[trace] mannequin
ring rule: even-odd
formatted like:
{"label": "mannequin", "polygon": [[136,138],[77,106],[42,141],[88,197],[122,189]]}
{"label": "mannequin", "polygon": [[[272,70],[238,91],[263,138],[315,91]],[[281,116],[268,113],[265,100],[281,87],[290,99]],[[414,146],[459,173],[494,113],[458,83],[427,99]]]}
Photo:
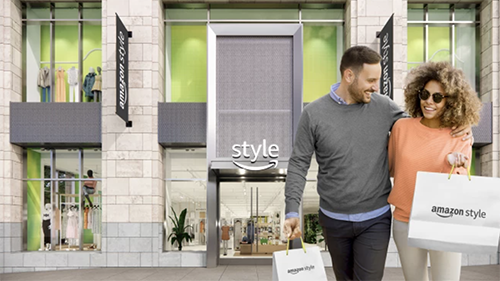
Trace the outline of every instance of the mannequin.
{"label": "mannequin", "polygon": [[87,101],[91,101],[94,97],[94,94],[92,93],[92,89],[94,85],[95,81],[95,78],[96,74],[94,68],[90,67],[89,69],[89,73],[86,76],[84,80],[83,89],[87,98]]}
{"label": "mannequin", "polygon": [[[93,204],[89,197],[89,194],[94,194],[97,184],[97,182],[93,180],[89,180],[93,178],[93,172],[92,170],[88,170],[87,173],[89,179],[86,180],[82,183],[84,184],[83,189],[84,195],[88,202],[90,206],[90,208],[93,208]],[[85,199],[83,199],[83,203],[82,206],[86,205],[85,204]]]}
{"label": "mannequin", "polygon": [[66,102],[66,93],[65,76],[65,71],[62,67],[58,67],[58,69],[56,72],[57,83],[56,86],[56,92],[55,101],[58,102]]}
{"label": "mannequin", "polygon": [[94,101],[101,101],[102,85],[101,67],[97,67],[97,71],[98,73],[95,77],[95,82],[93,86],[91,91],[94,96]]}
{"label": "mannequin", "polygon": [[50,72],[48,67],[44,67],[39,70],[39,72],[37,82],[38,85],[41,89],[42,94],[41,97],[41,101],[44,102],[50,102]]}
{"label": "mannequin", "polygon": [[72,102],[80,102],[80,94],[78,80],[78,69],[73,66],[67,71],[68,75],[68,76],[67,80],[69,85],[69,101]]}
{"label": "mannequin", "polygon": [[51,224],[52,208],[50,203],[46,203],[45,206],[42,216],[42,225],[44,240],[45,249],[46,251],[50,250],[51,246]]}
{"label": "mannequin", "polygon": [[223,220],[223,225],[221,228],[222,232],[222,236],[223,250],[224,250],[223,255],[225,256],[227,255],[228,243],[230,239],[230,226],[227,225],[227,221],[225,220]]}

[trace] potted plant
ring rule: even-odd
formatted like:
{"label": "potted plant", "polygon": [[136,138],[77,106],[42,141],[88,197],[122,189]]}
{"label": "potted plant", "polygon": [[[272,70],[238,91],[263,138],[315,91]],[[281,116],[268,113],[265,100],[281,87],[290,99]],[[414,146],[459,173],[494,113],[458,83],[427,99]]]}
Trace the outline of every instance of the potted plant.
{"label": "potted plant", "polygon": [[182,243],[184,239],[188,242],[192,241],[192,239],[188,232],[185,231],[191,226],[184,226],[185,224],[185,219],[187,211],[187,208],[185,209],[181,212],[179,217],[177,217],[177,215],[173,208],[171,206],[171,209],[174,215],[174,218],[171,217],[173,216],[169,216],[174,226],[168,238],[171,242],[171,245],[174,245],[175,242],[177,242],[179,251],[182,251]]}

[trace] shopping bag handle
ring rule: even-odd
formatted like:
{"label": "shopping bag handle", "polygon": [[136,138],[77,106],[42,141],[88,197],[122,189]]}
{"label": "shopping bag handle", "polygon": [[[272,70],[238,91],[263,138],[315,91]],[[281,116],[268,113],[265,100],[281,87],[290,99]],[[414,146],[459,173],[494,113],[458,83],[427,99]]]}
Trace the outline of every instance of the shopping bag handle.
{"label": "shopping bag handle", "polygon": [[[470,182],[471,180],[471,176],[470,167],[471,165],[469,164],[467,168],[467,172],[469,180]],[[455,164],[453,164],[450,172],[449,175],[448,179],[451,179],[451,176],[454,170],[455,166]]]}
{"label": "shopping bag handle", "polygon": [[[307,254],[302,237],[300,237],[301,241],[301,244],[305,254],[306,252]],[[287,239],[286,255],[288,255],[289,245],[290,239]]]}

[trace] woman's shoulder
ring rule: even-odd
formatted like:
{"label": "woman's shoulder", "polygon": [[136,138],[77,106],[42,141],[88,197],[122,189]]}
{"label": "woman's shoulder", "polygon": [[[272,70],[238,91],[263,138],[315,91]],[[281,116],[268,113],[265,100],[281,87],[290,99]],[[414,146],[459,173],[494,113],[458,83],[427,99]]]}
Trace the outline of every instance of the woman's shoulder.
{"label": "woman's shoulder", "polygon": [[400,119],[396,121],[393,127],[393,130],[409,129],[412,125],[419,121],[420,118],[400,118]]}

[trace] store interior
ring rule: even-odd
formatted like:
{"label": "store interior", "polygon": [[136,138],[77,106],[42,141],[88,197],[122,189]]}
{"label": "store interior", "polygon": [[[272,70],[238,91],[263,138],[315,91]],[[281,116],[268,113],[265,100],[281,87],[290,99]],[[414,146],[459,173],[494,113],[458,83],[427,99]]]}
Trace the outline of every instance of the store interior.
{"label": "store interior", "polygon": [[[241,180],[220,182],[220,252],[221,258],[253,258],[272,257],[272,252],[286,249],[286,239],[282,232],[285,213],[284,192],[285,183],[283,179],[270,181],[253,181],[245,180],[245,170],[237,170],[241,175]],[[182,243],[182,251],[206,251],[206,222],[206,181],[207,169],[205,148],[195,148],[183,149],[166,149],[166,155],[167,179],[166,206],[173,206],[166,213],[166,222],[165,251],[178,250],[178,242],[171,243],[170,235],[173,224],[171,217],[175,220],[174,211],[177,216],[186,208],[185,224],[186,230],[191,240],[184,239]],[[306,247],[313,246],[325,247],[318,220],[319,198],[316,189],[317,164],[313,157],[305,188],[303,201],[304,241]],[[278,174],[285,175],[287,170],[277,170]]]}

